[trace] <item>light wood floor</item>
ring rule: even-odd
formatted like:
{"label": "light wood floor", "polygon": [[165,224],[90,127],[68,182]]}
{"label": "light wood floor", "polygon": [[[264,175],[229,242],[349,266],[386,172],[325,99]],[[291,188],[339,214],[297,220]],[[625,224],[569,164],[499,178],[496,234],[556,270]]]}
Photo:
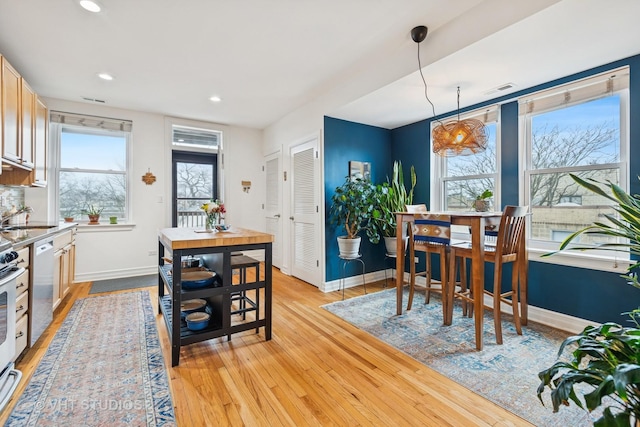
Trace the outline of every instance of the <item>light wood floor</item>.
{"label": "light wood floor", "polygon": [[[268,342],[264,340],[264,332],[247,331],[233,336],[231,341],[222,338],[183,347],[179,367],[170,368],[170,348],[164,324],[160,316],[156,316],[158,328],[168,372],[178,426],[325,426],[329,425],[424,426],[530,426],[527,422],[468,390],[384,343],[375,339],[324,310],[321,305],[341,299],[341,292],[323,293],[309,284],[284,275],[274,268],[273,279],[273,338]],[[0,423],[4,423],[49,344],[76,298],[88,297],[90,283],[76,284],[54,315],[54,321],[36,345],[25,354],[16,366],[25,374],[22,383],[15,396],[0,416]],[[363,291],[360,286],[346,290],[347,297],[360,295]],[[367,285],[368,292],[380,290],[383,283]],[[149,289],[153,303],[157,305],[157,289]]]}

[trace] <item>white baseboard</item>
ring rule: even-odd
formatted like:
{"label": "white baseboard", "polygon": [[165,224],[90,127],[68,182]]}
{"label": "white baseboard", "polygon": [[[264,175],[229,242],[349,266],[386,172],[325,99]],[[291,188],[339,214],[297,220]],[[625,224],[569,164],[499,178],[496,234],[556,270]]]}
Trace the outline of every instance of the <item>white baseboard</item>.
{"label": "white baseboard", "polygon": [[78,283],[92,281],[130,277],[154,274],[158,273],[158,266],[150,266],[148,267],[143,267],[127,269],[113,270],[80,274],[76,273],[74,283]]}

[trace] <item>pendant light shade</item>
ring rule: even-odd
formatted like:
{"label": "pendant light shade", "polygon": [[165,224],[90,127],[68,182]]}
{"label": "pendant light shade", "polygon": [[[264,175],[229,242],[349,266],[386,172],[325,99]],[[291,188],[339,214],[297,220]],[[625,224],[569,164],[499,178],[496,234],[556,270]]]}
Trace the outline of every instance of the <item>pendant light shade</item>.
{"label": "pendant light shade", "polygon": [[481,152],[485,150],[488,138],[484,123],[476,119],[468,119],[460,120],[459,116],[460,90],[458,86],[458,116],[457,120],[441,123],[433,129],[432,134],[433,152],[441,156],[448,156],[471,155]]}

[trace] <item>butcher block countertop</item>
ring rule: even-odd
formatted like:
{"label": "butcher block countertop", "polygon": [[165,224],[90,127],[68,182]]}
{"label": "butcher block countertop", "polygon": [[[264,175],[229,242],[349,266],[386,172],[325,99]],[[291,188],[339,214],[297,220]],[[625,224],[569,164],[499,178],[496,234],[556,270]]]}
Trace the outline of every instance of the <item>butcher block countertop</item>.
{"label": "butcher block countertop", "polygon": [[274,239],[273,235],[248,229],[232,227],[228,231],[206,232],[201,228],[167,228],[159,230],[159,239],[167,248],[171,248],[172,250],[241,245],[249,244],[272,243]]}

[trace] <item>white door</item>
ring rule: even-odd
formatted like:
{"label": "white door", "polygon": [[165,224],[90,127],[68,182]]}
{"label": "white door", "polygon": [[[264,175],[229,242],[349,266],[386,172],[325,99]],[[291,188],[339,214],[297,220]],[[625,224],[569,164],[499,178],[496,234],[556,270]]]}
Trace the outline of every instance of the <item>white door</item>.
{"label": "white door", "polygon": [[291,274],[296,277],[319,287],[321,279],[319,258],[321,245],[320,234],[319,177],[318,138],[315,137],[299,145],[293,146],[290,151],[291,163],[291,181],[290,185],[291,191],[290,229],[291,241]]}
{"label": "white door", "polygon": [[281,151],[277,152],[265,157],[266,200],[265,207],[266,232],[275,236],[272,248],[272,265],[281,269],[282,263],[282,220],[281,216],[282,210],[282,173],[280,165]]}

